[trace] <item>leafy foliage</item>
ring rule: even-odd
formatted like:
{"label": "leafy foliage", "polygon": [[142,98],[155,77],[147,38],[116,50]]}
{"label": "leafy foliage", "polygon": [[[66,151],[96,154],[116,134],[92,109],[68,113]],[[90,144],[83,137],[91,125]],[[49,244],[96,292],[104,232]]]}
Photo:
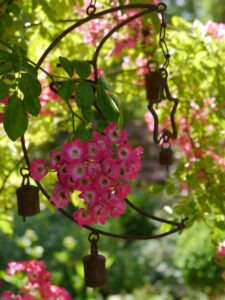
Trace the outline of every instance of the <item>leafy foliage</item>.
{"label": "leafy foliage", "polygon": [[[123,28],[106,43],[100,53],[98,83],[94,82],[92,62],[95,47],[106,31],[111,29],[112,24],[127,18],[126,12],[99,20],[97,30],[94,22],[73,32],[54,48],[40,67],[37,63],[41,54],[58,34],[68,27],[85,12],[82,1],[33,0],[35,1],[2,1],[0,27],[0,122],[4,121],[2,129],[0,160],[1,173],[0,184],[0,227],[4,234],[15,234],[14,239],[9,241],[5,235],[0,236],[4,244],[10,244],[9,250],[1,249],[4,265],[9,257],[18,259],[39,258],[44,256],[55,272],[55,283],[64,286],[78,299],[93,298],[93,293],[84,289],[81,259],[88,246],[84,234],[66,220],[50,214],[48,210],[54,211],[43,196],[41,201],[44,212],[27,223],[32,229],[27,231],[22,223],[13,228],[16,208],[15,189],[20,183],[19,167],[24,166],[20,147],[16,140],[26,132],[28,142],[30,157],[46,158],[53,148],[59,149],[63,143],[79,138],[84,142],[91,138],[93,130],[102,132],[110,122],[118,122],[121,126],[124,118],[127,128],[132,121],[131,140],[136,147],[140,143],[135,134],[135,124],[141,124],[147,109],[144,81],[145,74],[160,67],[163,59],[158,43],[159,20],[156,14],[150,15]],[[171,299],[188,297],[192,299],[215,299],[222,294],[222,280],[218,281],[219,267],[215,265],[212,258],[218,243],[225,239],[224,230],[225,197],[224,182],[224,117],[225,39],[213,35],[207,26],[197,21],[191,23],[174,16],[168,26],[166,37],[171,54],[168,82],[171,94],[181,100],[175,117],[179,128],[178,140],[173,147],[175,160],[170,173],[170,179],[162,178],[155,184],[149,181],[148,177],[140,177],[139,181],[133,183],[133,192],[130,197],[133,202],[154,214],[175,218],[189,217],[186,230],[181,236],[165,240],[133,244],[106,239],[101,241],[101,248],[106,250],[109,273],[109,285],[101,292],[106,297],[114,293],[130,293],[139,299],[151,299],[148,295],[160,295],[161,299]],[[106,225],[108,230],[140,235],[160,230],[129,211],[121,219]],[[158,107],[160,123],[170,127],[168,116],[171,107],[167,101]],[[56,177],[50,173],[44,183],[49,192]],[[148,144],[152,137],[146,135],[146,128],[140,127]],[[112,5],[109,1],[99,1],[104,9]],[[148,161],[143,159],[143,169],[148,167]],[[50,82],[57,93],[53,93],[49,87]],[[156,162],[155,150],[150,154]],[[166,173],[157,166],[158,173]],[[152,119],[147,123],[152,129]],[[169,230],[164,225],[161,230]],[[149,167],[147,173],[152,173]]]}

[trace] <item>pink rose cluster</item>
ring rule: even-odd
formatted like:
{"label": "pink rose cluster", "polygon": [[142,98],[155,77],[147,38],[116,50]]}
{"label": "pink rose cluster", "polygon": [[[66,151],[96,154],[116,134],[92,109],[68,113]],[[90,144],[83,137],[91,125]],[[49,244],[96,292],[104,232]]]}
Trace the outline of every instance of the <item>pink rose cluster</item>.
{"label": "pink rose cluster", "polygon": [[72,300],[72,299],[66,290],[57,286],[52,285],[52,283],[47,279],[51,278],[51,274],[47,272],[45,264],[41,261],[31,260],[32,261],[15,262],[11,262],[7,265],[10,267],[6,270],[9,276],[14,276],[20,272],[26,272],[28,279],[25,285],[21,289],[21,295],[19,294],[15,295],[14,293],[9,290],[4,291],[2,295],[0,296],[0,300],[11,300],[15,299],[20,300],[34,300],[38,299],[49,300],[49,299],[56,300]]}
{"label": "pink rose cluster", "polygon": [[[216,254],[216,263],[220,266],[224,268],[225,266],[225,240],[219,244],[217,253]],[[222,278],[225,282],[225,270],[221,275]]]}
{"label": "pink rose cluster", "polygon": [[[128,135],[125,130],[119,131],[116,123],[111,123],[104,131],[102,135],[98,132],[93,132],[93,140],[89,140],[84,143],[79,139],[75,140],[63,145],[62,151],[58,152],[54,149],[50,154],[50,168],[57,172],[58,182],[53,190],[51,200],[57,209],[69,205],[71,193],[75,190],[81,191],[79,197],[83,199],[86,207],[74,212],[74,220],[81,226],[99,222],[103,225],[109,217],[117,217],[125,211],[126,206],[123,200],[131,191],[131,187],[123,181],[131,180],[137,177],[140,166],[141,153],[143,152],[143,148],[139,147],[132,149],[128,141]],[[32,177],[38,181],[47,173],[44,160],[32,160],[30,172]]]}

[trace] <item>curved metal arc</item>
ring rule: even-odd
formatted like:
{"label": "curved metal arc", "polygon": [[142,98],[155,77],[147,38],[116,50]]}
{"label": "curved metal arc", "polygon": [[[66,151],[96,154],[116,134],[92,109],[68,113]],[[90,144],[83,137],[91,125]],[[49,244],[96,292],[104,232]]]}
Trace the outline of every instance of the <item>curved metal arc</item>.
{"label": "curved metal arc", "polygon": [[69,33],[75,29],[88,22],[93,19],[99,18],[105,15],[115,12],[123,10],[136,9],[148,9],[148,12],[158,11],[158,7],[152,4],[132,4],[128,5],[125,5],[112,8],[94,14],[84,19],[79,20],[79,21],[72,25],[59,35],[49,46],[44,52],[40,58],[36,66],[40,66],[43,62],[52,49]]}
{"label": "curved metal arc", "polygon": [[116,26],[110,31],[108,33],[101,41],[98,46],[95,52],[93,60],[93,64],[95,77],[95,83],[97,83],[98,78],[97,61],[99,54],[103,46],[108,39],[116,32],[121,28],[132,21],[136,19],[140,18],[140,17],[152,12],[152,9],[148,9],[146,10],[128,18]]}
{"label": "curved metal arc", "polygon": [[148,108],[153,117],[154,121],[153,139],[156,144],[159,144],[160,140],[159,138],[158,140],[158,125],[159,123],[158,116],[155,111],[153,107],[153,106],[155,103],[150,102],[148,106]]}
{"label": "curved metal arc", "polygon": [[[149,218],[163,223],[168,223],[168,224],[177,226],[178,227],[168,232],[153,236],[152,235],[146,236],[129,236],[116,234],[100,230],[95,228],[91,226],[84,225],[83,227],[95,233],[101,234],[110,237],[119,238],[127,240],[145,240],[161,238],[181,230],[185,228],[185,224],[183,223],[188,219],[183,219],[181,223],[165,220],[153,216],[149,214],[144,212],[131,203],[128,199],[125,199],[125,202],[132,208]],[[22,151],[23,150],[25,160],[28,168],[30,168],[30,162],[25,143],[24,135],[21,138]],[[50,200],[50,196],[40,182],[36,181],[35,181],[38,186],[45,197],[49,200]],[[77,224],[77,223],[71,215],[64,210],[64,209],[61,208],[57,210],[72,221]]]}
{"label": "curved metal arc", "polygon": [[[112,29],[103,39],[100,43],[95,52],[93,62],[95,73],[95,80],[97,81],[98,77],[97,68],[97,59],[100,51],[102,47],[107,40],[112,34],[125,25],[134,20],[148,13],[159,10],[157,6],[150,4],[135,4],[133,5],[126,5],[113,8],[94,14],[86,18],[79,21],[75,24],[71,26],[58,36],[50,45],[45,51],[42,55],[37,64],[39,66],[41,65],[49,53],[61,40],[64,37],[73,30],[86,23],[93,19],[98,18],[104,15],[114,12],[126,9],[147,8],[147,10],[139,13],[133,16],[122,22]],[[153,236],[130,236],[115,234],[97,229],[87,225],[83,226],[85,228],[95,233],[101,234],[106,236],[128,240],[145,240],[161,238],[181,230],[186,227],[184,223],[186,219],[183,219],[181,223],[166,220],[156,217],[144,212],[138,208],[126,199],[125,198],[125,202],[133,209],[145,216],[156,221],[173,225],[178,227],[168,232]],[[30,162],[26,147],[25,142],[24,136],[21,137],[21,142],[25,160],[29,169],[30,167]],[[50,197],[47,192],[44,188],[40,183],[36,181],[36,183],[45,197],[50,201]],[[77,223],[72,216],[62,209],[58,209],[60,212],[75,223]]]}
{"label": "curved metal arc", "polygon": [[165,223],[176,226],[180,226],[182,224],[174,221],[172,221],[168,220],[157,217],[145,212],[139,208],[137,207],[126,198],[126,199],[123,200],[127,203],[126,204],[139,213],[149,218],[158,222]]}

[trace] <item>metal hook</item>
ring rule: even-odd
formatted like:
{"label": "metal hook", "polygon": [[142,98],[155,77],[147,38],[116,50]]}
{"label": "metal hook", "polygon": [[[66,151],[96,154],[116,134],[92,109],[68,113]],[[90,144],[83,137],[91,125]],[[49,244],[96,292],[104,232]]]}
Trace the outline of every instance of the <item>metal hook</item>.
{"label": "metal hook", "polygon": [[164,12],[167,8],[167,5],[166,4],[161,2],[161,4],[160,2],[157,6],[157,12],[160,13]]}

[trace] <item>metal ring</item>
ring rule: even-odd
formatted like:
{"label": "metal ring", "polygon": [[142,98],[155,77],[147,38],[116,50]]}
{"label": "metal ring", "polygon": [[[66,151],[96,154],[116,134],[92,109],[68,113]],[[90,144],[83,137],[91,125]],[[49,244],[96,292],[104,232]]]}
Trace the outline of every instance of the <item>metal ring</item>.
{"label": "metal ring", "polygon": [[[29,169],[25,167],[23,167],[20,169],[20,173],[22,177],[28,178],[30,175]],[[28,171],[28,174],[23,174],[23,171]]]}
{"label": "metal ring", "polygon": [[[88,241],[91,243],[94,242],[98,242],[99,238],[99,234],[94,232],[91,232],[88,237]],[[96,238],[94,238],[95,235]]]}
{"label": "metal ring", "polygon": [[[95,13],[96,9],[95,5],[92,4],[88,6],[86,10],[87,15],[90,16],[91,16]],[[90,10],[91,8],[91,12]]]}
{"label": "metal ring", "polygon": [[157,11],[161,13],[165,11],[167,8],[166,4],[161,2],[161,4],[160,2],[157,6]]}
{"label": "metal ring", "polygon": [[168,75],[168,73],[166,69],[167,68],[160,68],[159,70],[163,79],[167,79]]}

